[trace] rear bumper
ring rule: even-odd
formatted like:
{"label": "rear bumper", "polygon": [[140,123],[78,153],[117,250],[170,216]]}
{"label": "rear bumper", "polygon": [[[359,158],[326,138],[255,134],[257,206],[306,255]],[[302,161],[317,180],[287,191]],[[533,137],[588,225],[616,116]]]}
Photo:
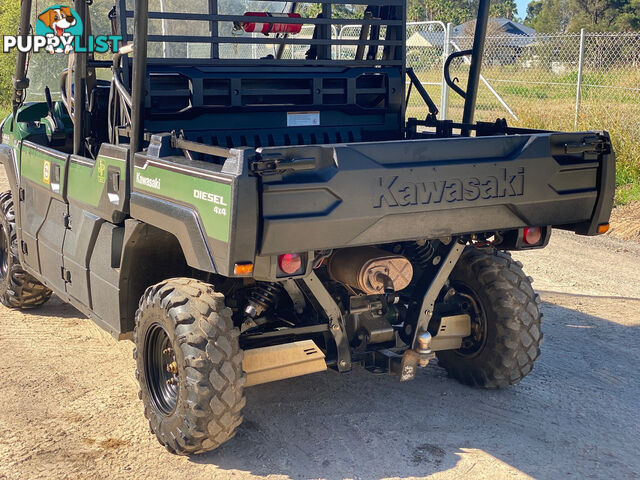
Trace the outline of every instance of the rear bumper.
{"label": "rear bumper", "polygon": [[262,233],[259,251],[263,256],[289,251],[305,251],[510,229],[531,225],[560,227],[587,235],[596,235],[598,225],[609,221],[615,187],[615,159],[607,133],[534,134],[488,137],[435,139],[306,147],[264,148],[262,155],[279,155],[291,159],[316,157],[316,170],[266,176],[262,177]]}

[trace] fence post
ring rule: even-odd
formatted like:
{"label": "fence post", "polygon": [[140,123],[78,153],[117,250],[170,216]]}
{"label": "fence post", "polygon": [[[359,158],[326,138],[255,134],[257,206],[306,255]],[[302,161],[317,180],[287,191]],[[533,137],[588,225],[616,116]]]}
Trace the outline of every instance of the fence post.
{"label": "fence post", "polygon": [[441,85],[442,83],[441,92],[441,101],[440,103],[441,119],[446,120],[448,117],[449,88],[445,80],[444,71],[444,65],[447,59],[450,54],[451,40],[451,36],[453,24],[449,22],[446,26],[444,33],[443,52],[443,63],[442,76]]}
{"label": "fence post", "polygon": [[579,112],[581,100],[581,92],[583,71],[584,57],[585,30],[582,27],[580,34],[579,60],[578,67],[577,87],[576,94],[575,116],[574,119],[574,129],[578,129],[578,124]]}

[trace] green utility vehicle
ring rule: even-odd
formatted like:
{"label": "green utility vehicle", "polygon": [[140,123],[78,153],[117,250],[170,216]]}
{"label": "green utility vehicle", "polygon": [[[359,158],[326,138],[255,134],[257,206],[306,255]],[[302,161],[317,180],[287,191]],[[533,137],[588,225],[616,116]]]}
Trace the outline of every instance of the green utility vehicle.
{"label": "green utility vehicle", "polygon": [[[295,2],[219,2],[215,0],[180,2],[184,11],[176,11],[158,0],[117,0],[109,16],[114,35],[122,35],[123,47],[108,60],[77,49],[50,87],[61,90],[61,100],[27,103],[27,54],[19,52],[14,83],[14,113],[3,121],[0,155],[12,188],[1,196],[0,298],[7,307],[40,307],[54,293],[120,339],[133,339],[141,399],[152,430],[171,453],[194,454],[214,449],[232,437],[241,422],[245,387],[332,368],[343,373],[357,366],[409,380],[434,357],[450,376],[468,385],[493,389],[517,383],[532,370],[542,343],[540,303],[521,267],[507,251],[546,247],[553,226],[587,236],[606,232],[614,193],[615,161],[607,132],[562,133],[509,127],[504,120],[488,123],[473,121],[489,4],[480,0],[473,50],[454,53],[444,65],[449,86],[466,99],[462,122],[438,119],[438,110],[417,75],[406,67],[406,0],[314,1],[311,6]],[[463,54],[472,57],[466,91],[450,80],[450,62]],[[411,92],[422,98],[431,112],[425,119],[405,118]],[[89,41],[91,1],[77,0],[73,8],[85,26],[81,44]],[[331,27],[361,25],[358,38],[336,38]],[[22,0],[21,36],[30,30],[32,0]]]}

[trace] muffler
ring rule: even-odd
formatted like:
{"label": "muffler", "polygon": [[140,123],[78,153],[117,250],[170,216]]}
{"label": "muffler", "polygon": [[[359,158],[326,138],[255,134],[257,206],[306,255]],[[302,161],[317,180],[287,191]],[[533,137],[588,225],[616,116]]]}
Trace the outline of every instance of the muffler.
{"label": "muffler", "polygon": [[327,270],[332,279],[370,295],[396,292],[406,288],[412,280],[413,274],[413,267],[408,259],[400,255],[396,255],[374,247],[353,247],[339,250],[332,254],[327,261]]}

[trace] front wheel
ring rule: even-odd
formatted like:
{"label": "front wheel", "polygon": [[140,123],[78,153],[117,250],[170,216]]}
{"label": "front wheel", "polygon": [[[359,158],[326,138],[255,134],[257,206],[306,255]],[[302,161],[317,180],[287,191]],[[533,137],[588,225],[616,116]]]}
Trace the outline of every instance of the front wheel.
{"label": "front wheel", "polygon": [[242,421],[241,411],[245,403],[243,392],[246,376],[242,370],[242,353],[238,342],[239,330],[233,327],[230,309],[225,306],[223,294],[214,292],[210,285],[189,278],[176,278],[149,287],[141,298],[136,317],[134,357],[137,363],[136,376],[140,384],[139,396],[143,402],[145,415],[158,439],[170,452],[183,455],[196,454],[215,449],[235,435],[236,429]]}
{"label": "front wheel", "polygon": [[6,307],[24,309],[37,307],[45,303],[52,296],[52,291],[23,269],[18,256],[18,242],[15,221],[15,215],[13,199],[10,191],[0,194],[0,300]]}
{"label": "front wheel", "polygon": [[461,349],[437,352],[438,363],[454,378],[464,384],[490,389],[502,388],[517,383],[529,373],[540,354],[540,349],[543,339],[541,328],[542,316],[538,309],[539,296],[534,293],[529,279],[524,273],[519,263],[514,261],[509,254],[491,249],[480,249],[468,247],[454,269],[450,277],[450,284],[467,308],[472,320],[472,335],[464,339]]}

